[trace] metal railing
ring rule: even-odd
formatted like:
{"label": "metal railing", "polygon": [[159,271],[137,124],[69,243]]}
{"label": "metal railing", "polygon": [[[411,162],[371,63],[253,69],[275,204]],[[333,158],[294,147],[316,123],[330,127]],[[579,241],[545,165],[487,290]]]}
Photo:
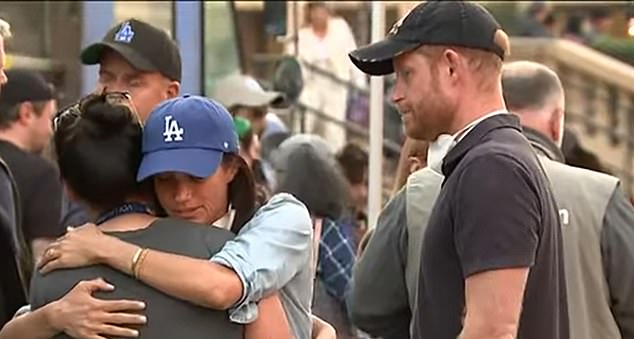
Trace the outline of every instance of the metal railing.
{"label": "metal railing", "polygon": [[[344,129],[348,134],[352,134],[358,137],[367,139],[369,136],[368,128],[353,121],[336,119],[330,116],[324,112],[301,102],[297,102],[291,110],[290,117],[290,126],[295,126],[296,119],[299,119],[300,132],[306,132],[306,114],[310,114],[315,116],[319,119]],[[306,62],[302,62],[302,66],[318,75],[326,78],[336,84],[344,86],[364,96],[369,97],[369,90],[358,86],[354,82],[342,79],[331,72],[311,63]],[[274,63],[282,59],[285,55],[273,54],[254,54],[250,59],[256,63]],[[396,154],[400,152],[401,144],[389,139],[384,139],[383,146],[386,151]],[[396,110],[396,108],[391,101],[384,99],[384,103],[385,107]]]}

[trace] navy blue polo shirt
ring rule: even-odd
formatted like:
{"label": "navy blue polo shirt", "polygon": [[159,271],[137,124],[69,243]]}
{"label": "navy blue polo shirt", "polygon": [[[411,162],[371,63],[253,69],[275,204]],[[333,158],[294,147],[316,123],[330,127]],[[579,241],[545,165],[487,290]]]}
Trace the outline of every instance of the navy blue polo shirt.
{"label": "navy blue polo shirt", "polygon": [[568,339],[568,321],[562,247],[558,215],[549,184],[536,156],[521,130],[518,117],[502,113],[483,120],[449,151],[444,159],[442,169],[445,178],[441,192],[434,206],[424,238],[419,279],[417,311],[414,317],[413,339],[454,339],[461,333],[465,311],[465,278],[485,271],[510,268],[530,267],[519,324],[518,339]]}

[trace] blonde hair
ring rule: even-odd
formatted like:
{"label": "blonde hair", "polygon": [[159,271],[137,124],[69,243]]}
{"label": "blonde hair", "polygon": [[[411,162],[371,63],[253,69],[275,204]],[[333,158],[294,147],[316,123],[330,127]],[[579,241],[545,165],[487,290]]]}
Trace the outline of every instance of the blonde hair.
{"label": "blonde hair", "polygon": [[0,37],[7,39],[12,37],[11,28],[10,24],[6,21],[2,19],[0,19]]}

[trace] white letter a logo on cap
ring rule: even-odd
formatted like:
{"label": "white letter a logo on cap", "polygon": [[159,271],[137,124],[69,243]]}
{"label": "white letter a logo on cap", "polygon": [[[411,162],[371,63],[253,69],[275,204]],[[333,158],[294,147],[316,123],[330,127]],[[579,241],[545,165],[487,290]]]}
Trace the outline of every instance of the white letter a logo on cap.
{"label": "white letter a logo on cap", "polygon": [[165,137],[164,141],[167,142],[178,141],[182,141],[184,132],[183,128],[180,128],[177,121],[170,115],[165,117],[165,129],[163,134]]}

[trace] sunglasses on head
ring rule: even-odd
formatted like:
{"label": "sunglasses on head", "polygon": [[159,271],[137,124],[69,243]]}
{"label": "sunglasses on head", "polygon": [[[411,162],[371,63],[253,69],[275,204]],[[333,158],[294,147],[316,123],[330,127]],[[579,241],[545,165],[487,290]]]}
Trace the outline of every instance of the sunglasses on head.
{"label": "sunglasses on head", "polygon": [[55,131],[62,125],[63,121],[69,118],[75,119],[81,116],[82,107],[89,100],[93,100],[95,96],[100,97],[107,103],[113,105],[127,105],[133,113],[141,129],[143,129],[143,124],[141,119],[133,105],[131,103],[131,96],[129,92],[115,91],[108,91],[105,87],[99,95],[95,94],[89,95],[59,111],[53,118],[53,128]]}

